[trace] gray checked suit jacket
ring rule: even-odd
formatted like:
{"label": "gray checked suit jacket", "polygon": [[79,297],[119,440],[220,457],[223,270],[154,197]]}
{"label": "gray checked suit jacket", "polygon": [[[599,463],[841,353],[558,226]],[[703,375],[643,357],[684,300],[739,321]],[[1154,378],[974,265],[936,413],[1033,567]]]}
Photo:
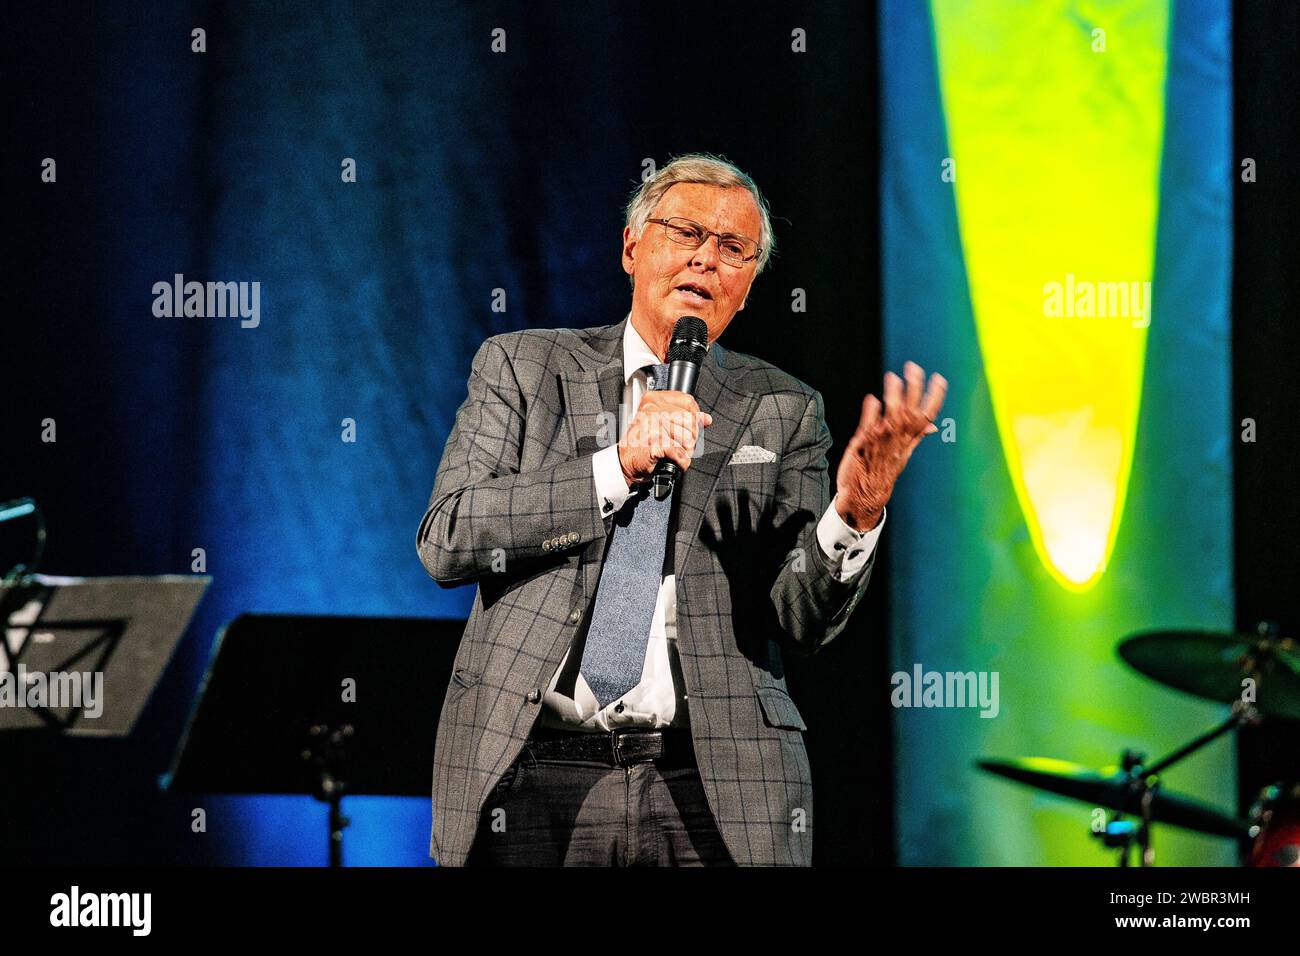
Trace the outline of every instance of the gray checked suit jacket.
{"label": "gray checked suit jacket", "polygon": [[[429,574],[444,588],[475,582],[479,589],[459,647],[437,729],[430,855],[444,865],[464,865],[486,797],[520,753],[540,710],[544,689],[592,610],[611,525],[597,503],[590,457],[616,439],[623,384],[623,321],[614,325],[584,329],[532,329],[488,337],[474,357],[467,393],[446,443],[430,502],[418,531],[418,553]],[[766,362],[713,343],[701,368],[694,397],[713,417],[689,470],[678,478],[676,527],[670,545],[677,589],[677,637],[696,756],[708,803],[732,857],[741,865],[809,865],[812,851],[813,797],[801,715],[786,690],[782,653],[811,654],[839,634],[869,584],[870,564],[847,583],[836,580],[816,538],[816,524],[830,503],[827,452],[831,445],[820,393]],[[734,451],[747,444],[775,451],[776,462],[729,463]]]}

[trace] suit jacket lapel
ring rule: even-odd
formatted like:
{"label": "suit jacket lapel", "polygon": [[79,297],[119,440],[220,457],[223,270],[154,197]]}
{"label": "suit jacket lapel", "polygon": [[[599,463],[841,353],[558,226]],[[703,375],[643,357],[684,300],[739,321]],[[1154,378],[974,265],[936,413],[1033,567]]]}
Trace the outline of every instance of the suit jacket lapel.
{"label": "suit jacket lapel", "polygon": [[673,493],[682,497],[678,504],[677,525],[673,553],[674,574],[680,584],[689,549],[695,542],[702,519],[722,471],[726,467],[757,406],[758,396],[744,390],[740,371],[729,367],[735,363],[730,353],[714,341],[702,364],[694,395],[701,410],[713,415],[713,424],[703,429],[697,456],[693,458],[690,468],[679,478]]}
{"label": "suit jacket lapel", "polygon": [[[617,416],[622,399],[623,381],[622,340],[627,319],[618,324],[600,329],[572,354],[572,366],[562,374],[566,406],[562,413],[568,421],[575,457],[591,454],[618,440]],[[612,413],[612,432],[608,416]]]}
{"label": "suit jacket lapel", "polygon": [[[621,322],[598,330],[572,356],[572,367],[563,373],[562,382],[566,405],[563,413],[568,423],[574,458],[588,456],[618,441],[620,408],[624,385],[622,344],[627,318]],[[599,581],[606,541],[593,541],[582,556],[582,575],[584,591],[588,598],[595,593]]]}

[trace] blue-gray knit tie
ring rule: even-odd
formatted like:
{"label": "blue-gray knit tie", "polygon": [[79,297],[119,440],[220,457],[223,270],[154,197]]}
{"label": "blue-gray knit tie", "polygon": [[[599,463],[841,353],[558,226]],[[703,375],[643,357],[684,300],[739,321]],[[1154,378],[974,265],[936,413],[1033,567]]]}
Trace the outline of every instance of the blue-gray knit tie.
{"label": "blue-gray knit tie", "polygon": [[[602,709],[640,683],[652,621],[662,580],[672,496],[656,502],[646,483],[615,516],[613,533],[601,574],[593,613],[579,670]],[[645,367],[650,390],[666,387],[669,365],[665,363]]]}

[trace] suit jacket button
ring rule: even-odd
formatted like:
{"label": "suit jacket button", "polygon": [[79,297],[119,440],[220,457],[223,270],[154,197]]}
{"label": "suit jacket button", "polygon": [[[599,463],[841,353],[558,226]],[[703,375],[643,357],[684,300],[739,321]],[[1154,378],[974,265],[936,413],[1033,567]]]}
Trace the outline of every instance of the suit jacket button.
{"label": "suit jacket button", "polygon": [[529,703],[537,703],[541,698],[541,693],[539,689],[535,688],[528,692],[527,699]]}
{"label": "suit jacket button", "polygon": [[542,544],[542,549],[545,551],[550,551],[551,549],[552,543],[550,539],[546,539]]}
{"label": "suit jacket button", "polygon": [[576,624],[581,620],[582,612],[580,608],[574,608],[571,612],[568,619],[570,624]]}

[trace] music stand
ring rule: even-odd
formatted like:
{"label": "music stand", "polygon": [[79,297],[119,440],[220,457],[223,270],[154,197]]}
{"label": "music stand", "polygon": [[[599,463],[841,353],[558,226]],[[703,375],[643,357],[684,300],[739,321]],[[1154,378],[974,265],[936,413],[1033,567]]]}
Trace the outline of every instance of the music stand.
{"label": "music stand", "polygon": [[342,865],[342,835],[348,821],[340,811],[344,794],[428,796],[431,788],[434,742],[438,717],[465,621],[413,618],[244,615],[235,618],[220,632],[201,689],[169,772],[159,780],[163,789],[226,794],[309,794],[329,805],[329,865]]}
{"label": "music stand", "polygon": [[[46,730],[71,736],[128,737],[169,662],[211,578],[185,575],[78,578],[35,575],[19,583],[0,584],[0,719],[0,732]],[[46,686],[43,698],[34,693],[38,682]]]}

